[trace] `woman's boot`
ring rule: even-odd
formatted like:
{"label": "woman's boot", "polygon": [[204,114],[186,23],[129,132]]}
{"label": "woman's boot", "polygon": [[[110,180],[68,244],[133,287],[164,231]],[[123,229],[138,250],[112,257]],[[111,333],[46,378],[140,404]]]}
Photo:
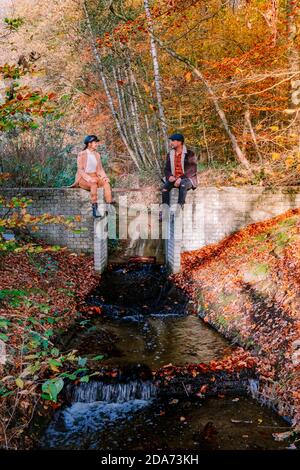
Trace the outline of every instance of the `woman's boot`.
{"label": "woman's boot", "polygon": [[99,211],[98,207],[98,203],[96,202],[97,203],[92,203],[92,209],[93,217],[98,218],[104,218],[105,215],[104,214],[102,215]]}

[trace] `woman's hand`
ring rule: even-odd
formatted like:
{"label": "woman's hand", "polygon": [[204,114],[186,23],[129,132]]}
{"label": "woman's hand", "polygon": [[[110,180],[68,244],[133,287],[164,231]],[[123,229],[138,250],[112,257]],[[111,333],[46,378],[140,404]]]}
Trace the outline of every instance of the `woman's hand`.
{"label": "woman's hand", "polygon": [[109,181],[109,178],[106,176],[100,176],[100,178],[101,182],[106,183],[110,182]]}
{"label": "woman's hand", "polygon": [[89,176],[89,181],[91,184],[94,183],[98,183],[98,177],[96,176],[91,176],[90,178]]}

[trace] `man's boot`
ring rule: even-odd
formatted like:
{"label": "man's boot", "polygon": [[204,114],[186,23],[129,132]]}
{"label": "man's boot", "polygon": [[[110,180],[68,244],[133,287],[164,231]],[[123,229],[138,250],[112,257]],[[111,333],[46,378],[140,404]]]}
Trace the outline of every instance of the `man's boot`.
{"label": "man's boot", "polygon": [[92,203],[92,213],[94,218],[96,218],[103,219],[105,216],[105,214],[101,214],[99,211],[98,207],[98,203],[96,202],[97,203]]}

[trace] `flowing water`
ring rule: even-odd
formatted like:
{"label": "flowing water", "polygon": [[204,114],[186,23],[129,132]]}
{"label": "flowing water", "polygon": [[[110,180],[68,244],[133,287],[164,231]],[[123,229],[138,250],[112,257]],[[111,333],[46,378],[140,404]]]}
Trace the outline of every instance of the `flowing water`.
{"label": "flowing water", "polygon": [[66,349],[77,349],[82,357],[92,357],[100,354],[104,357],[100,364],[127,369],[127,378],[120,382],[93,381],[76,386],[69,385],[65,393],[65,405],[55,413],[54,418],[45,430],[40,442],[40,448],[69,449],[127,450],[222,449],[281,449],[287,447],[288,443],[275,441],[271,434],[289,429],[287,422],[265,407],[261,406],[247,396],[225,396],[202,399],[187,395],[177,398],[159,396],[157,387],[151,379],[151,371],[167,364],[182,365],[189,363],[208,362],[222,357],[234,348],[217,333],[191,313],[192,306],[188,298],[168,280],[165,269],[156,265],[129,265],[112,268],[105,273],[99,287],[87,300],[87,304],[101,307],[101,313],[80,322],[62,337]]}

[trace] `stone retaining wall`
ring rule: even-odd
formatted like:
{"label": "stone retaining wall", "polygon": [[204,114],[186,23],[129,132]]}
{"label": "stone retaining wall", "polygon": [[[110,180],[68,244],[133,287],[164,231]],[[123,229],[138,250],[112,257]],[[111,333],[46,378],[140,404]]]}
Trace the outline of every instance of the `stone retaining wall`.
{"label": "stone retaining wall", "polygon": [[[292,208],[300,207],[300,187],[268,188],[257,186],[246,186],[242,187],[201,187],[196,190],[188,192],[187,202],[193,210],[184,219],[184,228],[183,239],[178,241],[175,236],[175,224],[169,226],[169,238],[165,244],[165,251],[166,261],[172,272],[178,272],[180,268],[180,253],[196,249],[209,244],[217,242],[232,233],[249,224],[271,218]],[[99,269],[103,270],[107,260],[107,244],[101,244],[97,236],[91,212],[91,207],[89,193],[85,190],[74,188],[10,188],[0,190],[0,194],[7,198],[18,196],[27,197],[33,200],[28,212],[34,215],[48,213],[52,215],[81,216],[81,221],[76,223],[76,229],[80,229],[82,233],[75,233],[59,224],[41,225],[38,232],[33,232],[33,236],[44,239],[48,243],[66,246],[71,250],[78,253],[94,253]],[[114,192],[115,197],[127,195],[129,204],[150,198],[148,192],[136,190],[116,190]],[[151,192],[151,202],[160,202],[159,192]],[[173,188],[171,196],[171,203],[177,202],[178,190]],[[99,201],[102,201],[102,190],[99,188]],[[0,208],[0,216],[5,210]]]}

